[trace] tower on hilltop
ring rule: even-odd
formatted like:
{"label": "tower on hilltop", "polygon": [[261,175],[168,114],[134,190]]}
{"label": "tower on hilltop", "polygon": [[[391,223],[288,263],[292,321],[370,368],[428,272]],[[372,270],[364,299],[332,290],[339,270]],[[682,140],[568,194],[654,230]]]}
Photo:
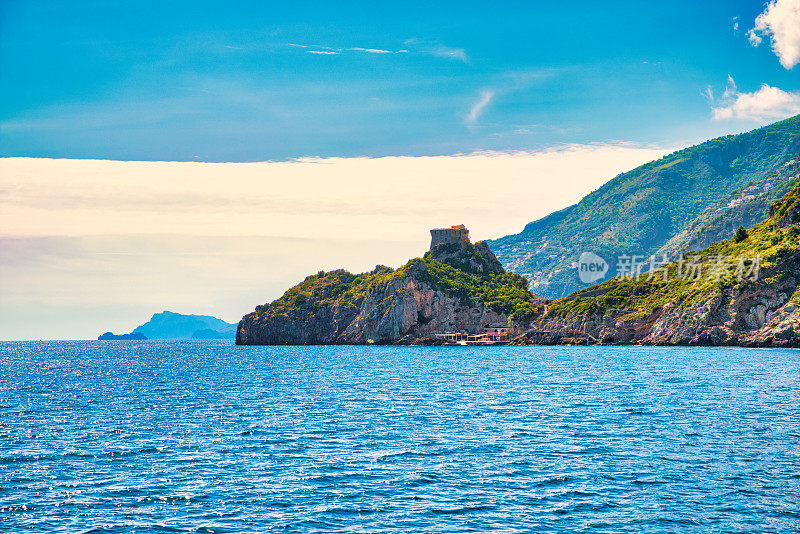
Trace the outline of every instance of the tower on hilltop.
{"label": "tower on hilltop", "polygon": [[469,243],[469,230],[463,225],[455,225],[448,228],[431,229],[431,242],[430,247],[431,249],[440,244],[465,243],[465,244]]}

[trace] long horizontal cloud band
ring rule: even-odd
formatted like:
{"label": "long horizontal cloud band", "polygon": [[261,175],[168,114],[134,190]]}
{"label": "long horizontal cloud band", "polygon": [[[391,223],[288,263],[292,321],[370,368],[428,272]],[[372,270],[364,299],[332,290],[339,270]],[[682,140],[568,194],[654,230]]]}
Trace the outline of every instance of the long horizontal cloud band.
{"label": "long horizontal cloud band", "polygon": [[424,239],[430,226],[464,222],[470,225],[477,237],[492,237],[519,231],[525,223],[572,203],[613,176],[666,153],[665,149],[623,145],[572,145],[536,152],[512,153],[483,153],[457,156],[311,159],[288,162],[230,163],[138,162],[12,158],[0,159],[0,227],[3,235],[185,234],[190,235],[262,235],[301,238],[325,238],[380,239],[390,234],[396,240]]}

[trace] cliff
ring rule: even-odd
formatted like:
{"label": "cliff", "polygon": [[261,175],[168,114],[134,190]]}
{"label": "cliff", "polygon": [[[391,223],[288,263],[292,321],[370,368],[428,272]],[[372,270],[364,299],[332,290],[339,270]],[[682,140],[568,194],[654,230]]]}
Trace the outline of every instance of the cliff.
{"label": "cliff", "polygon": [[534,321],[533,329],[518,338],[515,343],[568,344],[626,343],[676,345],[800,346],[800,184],[770,207],[767,219],[747,231],[741,229],[733,237],[714,244],[698,253],[635,278],[609,280],[599,285],[549,303],[546,313]]}
{"label": "cliff", "polygon": [[472,333],[482,333],[488,326],[525,324],[538,313],[539,309],[534,298],[527,289],[527,280],[518,275],[506,273],[484,241],[475,244],[463,243],[437,245],[422,258],[412,259],[397,271],[380,265],[370,272],[356,275],[343,270],[323,272],[310,276],[272,303],[256,307],[255,311],[244,316],[238,325],[236,344],[382,344],[432,341],[436,333],[465,330]]}

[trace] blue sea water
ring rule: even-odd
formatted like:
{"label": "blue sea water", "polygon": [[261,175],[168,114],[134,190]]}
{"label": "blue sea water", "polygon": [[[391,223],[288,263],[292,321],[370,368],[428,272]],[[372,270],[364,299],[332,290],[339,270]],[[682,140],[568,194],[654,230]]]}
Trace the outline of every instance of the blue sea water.
{"label": "blue sea water", "polygon": [[796,532],[800,527],[800,351],[720,348],[558,347],[407,348],[355,347],[237,347],[228,342],[27,342],[0,344],[0,530],[7,532],[637,532]]}

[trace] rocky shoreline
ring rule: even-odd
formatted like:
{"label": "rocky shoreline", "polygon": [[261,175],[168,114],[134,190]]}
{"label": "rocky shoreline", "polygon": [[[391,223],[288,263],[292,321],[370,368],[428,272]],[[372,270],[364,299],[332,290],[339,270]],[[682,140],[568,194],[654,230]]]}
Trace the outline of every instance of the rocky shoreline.
{"label": "rocky shoreline", "polygon": [[312,314],[301,311],[284,314],[262,321],[256,313],[242,319],[237,332],[237,344],[362,344],[409,344],[418,343],[433,344],[438,341],[433,337],[438,331],[444,331],[457,325],[474,330],[496,323],[507,324],[509,318],[480,303],[465,302],[439,289],[435,289],[412,274],[389,282],[384,286],[376,289],[357,305],[350,304],[331,307]]}

